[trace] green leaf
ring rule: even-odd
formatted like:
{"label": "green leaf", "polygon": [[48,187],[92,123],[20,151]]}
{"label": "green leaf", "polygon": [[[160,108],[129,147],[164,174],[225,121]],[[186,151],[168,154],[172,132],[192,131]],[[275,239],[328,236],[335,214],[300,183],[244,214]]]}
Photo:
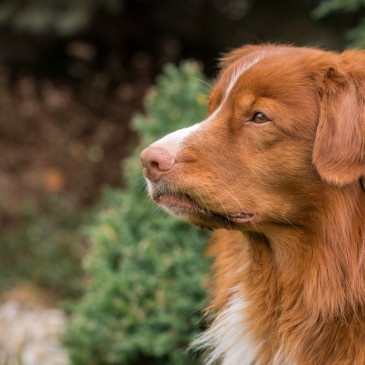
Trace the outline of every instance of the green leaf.
{"label": "green leaf", "polygon": [[195,123],[203,119],[206,112],[204,95],[208,92],[203,76],[195,62],[183,62],[178,69],[171,65],[166,66],[162,75],[158,76],[156,87],[149,92],[145,99],[145,115],[137,114],[133,120],[133,126],[140,135],[140,144],[133,155],[124,162],[124,174],[127,180],[127,188],[123,191],[110,189],[104,190],[104,208],[97,216],[96,223],[85,230],[93,245],[91,251],[84,262],[90,281],[83,299],[73,304],[71,321],[65,341],[70,351],[72,363],[76,365],[97,364],[130,364],[137,363],[160,364],[197,364],[200,360],[185,353],[185,349],[199,331],[200,308],[206,299],[206,293],[201,284],[208,272],[209,262],[204,256],[207,236],[200,231],[157,210],[146,196],[139,158],[140,151],[151,142],[169,132]]}

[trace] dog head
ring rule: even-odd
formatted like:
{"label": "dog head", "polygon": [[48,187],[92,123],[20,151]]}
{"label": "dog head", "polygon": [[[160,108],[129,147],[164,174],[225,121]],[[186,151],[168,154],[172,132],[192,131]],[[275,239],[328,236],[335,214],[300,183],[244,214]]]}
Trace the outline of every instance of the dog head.
{"label": "dog head", "polygon": [[230,53],[222,61],[222,70],[209,98],[208,114],[205,120],[198,124],[172,133],[152,144],[141,153],[141,158],[150,196],[164,210],[197,225],[209,228],[257,229],[263,224],[303,224],[332,184],[343,185],[356,183],[365,172],[365,143],[364,100],[365,54],[359,51],[348,51],[340,55],[315,49],[266,45],[262,46],[247,46]]}

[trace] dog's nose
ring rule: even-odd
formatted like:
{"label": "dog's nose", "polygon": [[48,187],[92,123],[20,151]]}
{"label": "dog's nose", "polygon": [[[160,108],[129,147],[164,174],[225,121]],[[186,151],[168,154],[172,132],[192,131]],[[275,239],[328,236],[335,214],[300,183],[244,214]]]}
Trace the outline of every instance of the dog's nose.
{"label": "dog's nose", "polygon": [[155,180],[160,178],[162,174],[170,169],[174,163],[175,159],[173,155],[167,150],[161,147],[154,147],[150,146],[143,150],[140,156],[141,161],[144,168],[143,171],[144,176],[151,179],[151,178]]}

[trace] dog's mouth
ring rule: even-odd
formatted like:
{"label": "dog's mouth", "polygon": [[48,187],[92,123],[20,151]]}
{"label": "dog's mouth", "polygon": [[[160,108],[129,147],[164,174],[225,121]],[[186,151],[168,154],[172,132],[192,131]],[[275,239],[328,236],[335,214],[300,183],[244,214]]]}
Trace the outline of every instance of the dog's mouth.
{"label": "dog's mouth", "polygon": [[178,217],[192,222],[193,223],[206,228],[222,227],[229,228],[234,228],[242,224],[248,223],[254,220],[256,214],[249,212],[243,212],[223,213],[208,209],[209,208],[204,207],[188,194],[184,193],[156,193],[152,195],[153,200],[164,210]]}

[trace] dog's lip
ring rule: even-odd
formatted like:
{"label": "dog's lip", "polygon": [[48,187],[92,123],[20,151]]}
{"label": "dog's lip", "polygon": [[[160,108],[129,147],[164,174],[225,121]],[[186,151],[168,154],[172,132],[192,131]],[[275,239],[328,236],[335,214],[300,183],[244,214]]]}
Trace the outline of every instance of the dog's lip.
{"label": "dog's lip", "polygon": [[238,212],[236,213],[229,213],[227,214],[228,216],[231,221],[239,224],[251,222],[255,217],[255,215],[254,213],[244,212]]}
{"label": "dog's lip", "polygon": [[177,208],[182,210],[189,214],[201,214],[214,221],[218,220],[222,220],[228,223],[242,224],[251,222],[255,218],[255,214],[250,212],[246,212],[222,213],[214,211],[204,208],[196,202],[194,198],[189,195],[182,193],[170,193],[168,194],[160,194],[152,198],[156,201],[156,203],[160,204],[168,208]]}
{"label": "dog's lip", "polygon": [[199,206],[190,196],[183,194],[175,193],[171,193],[169,194],[162,194],[155,197],[154,196],[154,200],[158,203],[170,208],[180,208],[189,211],[193,211],[197,212],[204,213],[204,209]]}

